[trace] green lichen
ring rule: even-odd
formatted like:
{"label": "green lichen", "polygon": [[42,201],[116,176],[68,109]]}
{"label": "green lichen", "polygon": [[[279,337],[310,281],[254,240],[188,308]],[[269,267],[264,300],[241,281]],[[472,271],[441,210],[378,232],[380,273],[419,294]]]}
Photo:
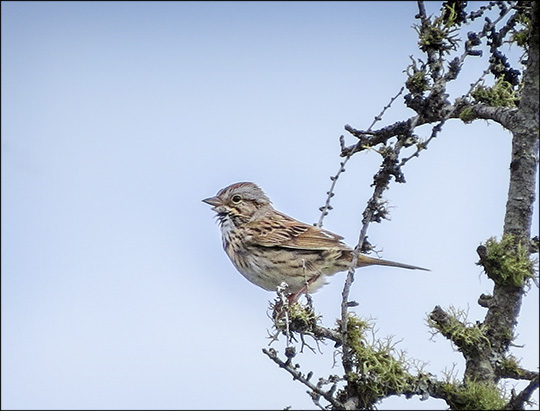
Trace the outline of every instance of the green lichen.
{"label": "green lichen", "polygon": [[488,277],[498,284],[503,285],[510,285],[520,287],[536,275],[533,262],[530,257],[529,248],[520,243],[516,243],[514,236],[510,235],[505,235],[499,243],[493,236],[482,246],[486,248],[479,264],[483,266]]}
{"label": "green lichen", "polygon": [[419,36],[419,40],[418,44],[420,49],[424,52],[434,51],[443,54],[456,49],[457,43],[456,36],[452,34],[456,33],[456,28],[453,28],[445,22],[443,18],[439,17],[432,22],[425,22],[420,26],[414,26]]}
{"label": "green lichen", "polygon": [[531,22],[530,18],[524,13],[517,13],[516,16],[517,23],[520,25],[521,29],[512,28],[511,41],[516,43],[519,47],[527,47],[531,34],[532,29]]}
{"label": "green lichen", "polygon": [[421,94],[429,88],[429,83],[424,70],[415,70],[413,67],[413,74],[409,74],[409,76],[406,82],[406,87],[413,95],[417,94]]}
{"label": "green lichen", "polygon": [[459,117],[463,122],[467,124],[472,122],[472,121],[476,119],[476,117],[473,113],[472,108],[468,107],[467,107],[463,109],[460,114]]}
{"label": "green lichen", "polygon": [[515,375],[519,376],[522,372],[522,370],[516,357],[512,355],[509,355],[501,360],[500,361],[499,366],[502,371],[505,375]]}
{"label": "green lichen", "polygon": [[485,382],[467,381],[463,384],[454,381],[444,383],[442,389],[445,393],[444,397],[452,410],[496,410],[503,409],[507,402],[505,395],[496,384],[489,382]]}
{"label": "green lichen", "polygon": [[460,24],[466,21],[466,15],[465,8],[468,2],[462,1],[447,1],[443,3],[441,11],[441,17],[444,22],[445,26],[449,27]]}
{"label": "green lichen", "polygon": [[354,371],[347,375],[348,382],[353,385],[357,395],[362,401],[361,408],[370,408],[380,399],[386,397],[389,393],[398,394],[410,389],[414,379],[408,372],[408,365],[405,358],[405,353],[396,350],[390,338],[383,340],[377,340],[369,341],[366,336],[367,332],[373,333],[373,327],[371,323],[350,314],[347,322],[348,344],[352,351],[353,357]]}
{"label": "green lichen", "polygon": [[316,325],[320,317],[316,315],[313,309],[309,304],[305,306],[297,302],[290,304],[284,304],[281,300],[270,305],[270,309],[272,310],[272,315],[276,329],[283,331],[288,330],[303,333],[308,333],[312,331]]}
{"label": "green lichen", "polygon": [[463,351],[469,351],[482,349],[484,347],[489,347],[490,343],[485,334],[486,326],[482,324],[473,324],[468,322],[465,311],[457,309],[451,305],[446,311],[448,315],[445,322],[437,322],[431,317],[427,317],[427,323],[429,327],[439,332],[460,348]]}
{"label": "green lichen", "polygon": [[505,107],[516,108],[519,101],[519,97],[518,92],[515,91],[512,84],[502,78],[499,78],[493,87],[487,87],[479,84],[471,93],[471,96],[479,103],[484,103],[493,107]]}

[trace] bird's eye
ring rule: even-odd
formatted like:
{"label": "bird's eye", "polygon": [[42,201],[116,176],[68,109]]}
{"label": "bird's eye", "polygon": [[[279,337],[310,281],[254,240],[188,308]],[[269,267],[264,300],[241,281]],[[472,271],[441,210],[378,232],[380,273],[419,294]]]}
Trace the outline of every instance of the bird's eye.
{"label": "bird's eye", "polygon": [[236,204],[240,203],[242,199],[243,198],[239,195],[234,195],[232,198],[232,202]]}

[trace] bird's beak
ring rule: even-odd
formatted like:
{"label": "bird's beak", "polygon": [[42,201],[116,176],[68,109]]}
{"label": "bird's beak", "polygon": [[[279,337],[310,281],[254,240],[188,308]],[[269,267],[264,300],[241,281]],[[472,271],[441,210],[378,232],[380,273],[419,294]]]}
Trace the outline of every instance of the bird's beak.
{"label": "bird's beak", "polygon": [[218,197],[214,196],[216,197],[212,197],[204,199],[202,201],[210,205],[215,207],[221,204],[221,201]]}

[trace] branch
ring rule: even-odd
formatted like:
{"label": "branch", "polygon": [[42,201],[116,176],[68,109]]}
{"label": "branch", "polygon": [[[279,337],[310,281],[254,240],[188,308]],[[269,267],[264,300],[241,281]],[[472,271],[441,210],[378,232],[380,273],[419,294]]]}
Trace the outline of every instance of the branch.
{"label": "branch", "polygon": [[372,131],[369,130],[365,131],[355,129],[349,125],[345,125],[345,129],[354,136],[359,139],[358,143],[348,147],[342,147],[341,156],[346,157],[350,156],[356,153],[375,146],[379,144],[386,144],[389,138],[401,135],[410,135],[413,125],[418,126],[429,122],[428,120],[420,116],[415,116],[403,121],[400,121],[378,130]]}
{"label": "branch", "polygon": [[481,327],[477,325],[468,325],[458,319],[456,313],[450,314],[444,311],[440,306],[436,306],[429,316],[428,323],[439,331],[443,335],[455,344],[462,353],[468,358],[476,356],[479,351],[483,351],[489,348],[489,340],[483,334]]}
{"label": "branch", "polygon": [[523,410],[525,405],[530,403],[530,398],[534,392],[539,386],[539,380],[537,375],[535,380],[531,381],[525,389],[521,393],[514,397],[509,401],[505,407],[505,409],[514,410]]}
{"label": "branch", "polygon": [[[334,195],[334,190],[338,179],[343,172],[345,172],[345,166],[355,152],[361,151],[364,149],[362,141],[358,141],[355,145],[350,148],[349,152],[344,154],[345,147],[344,144],[344,137],[340,135],[340,141],[342,152],[341,156],[345,157],[344,161],[340,163],[340,167],[336,175],[330,177],[332,183],[330,188],[327,192],[327,197],[324,206],[320,207],[321,215],[319,221],[315,225],[322,228],[324,218],[332,208],[330,204],[331,199]],[[375,117],[367,132],[368,133],[377,122],[381,120],[384,114],[403,91],[405,87],[402,87],[399,91],[382,110],[380,114]],[[344,129],[351,128],[347,124]]]}
{"label": "branch", "polygon": [[513,379],[520,380],[538,381],[539,377],[539,373],[537,372],[527,370],[518,366],[514,366],[511,368],[505,368],[501,369],[498,373],[501,378],[509,378]]}
{"label": "branch", "polygon": [[467,118],[463,118],[463,121],[468,122],[477,119],[491,120],[498,123],[506,129],[510,129],[514,121],[515,114],[518,110],[508,107],[495,107],[480,103],[465,106],[455,113],[454,117],[459,117],[466,110],[468,110],[467,114]]}
{"label": "branch", "polygon": [[531,39],[528,49],[529,50],[527,67],[523,79],[523,88],[519,108],[514,115],[512,124],[508,127],[514,135],[512,149],[512,161],[510,165],[510,184],[504,224],[504,233],[512,234],[521,239],[522,244],[529,243],[534,200],[536,189],[536,174],[538,161],[539,143],[538,137],[539,129],[539,51],[538,13],[540,13],[538,2],[533,2],[533,9],[531,19]]}
{"label": "branch", "polygon": [[277,352],[271,348],[270,350],[262,349],[263,353],[267,355],[271,359],[282,368],[289,372],[293,377],[293,379],[301,382],[309,388],[314,393],[325,398],[335,409],[344,410],[346,407],[333,396],[336,388],[337,381],[332,381],[334,384],[330,390],[326,391],[321,388],[325,380],[320,380],[318,385],[314,385],[310,380],[312,373],[308,373],[305,377],[298,369],[298,367],[292,365],[291,360],[292,357],[289,357],[286,362],[282,361],[277,355]]}
{"label": "branch", "polygon": [[315,326],[312,331],[313,335],[316,339],[321,339],[326,338],[335,342],[337,347],[343,344],[342,335],[338,331],[328,328],[320,326]]}

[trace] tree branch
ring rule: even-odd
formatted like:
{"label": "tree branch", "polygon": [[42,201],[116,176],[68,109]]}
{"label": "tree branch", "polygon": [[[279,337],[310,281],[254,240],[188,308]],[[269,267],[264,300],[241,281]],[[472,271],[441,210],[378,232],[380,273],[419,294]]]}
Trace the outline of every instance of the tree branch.
{"label": "tree branch", "polygon": [[537,376],[535,380],[531,381],[525,389],[519,394],[511,399],[506,406],[505,409],[512,410],[523,410],[525,405],[530,403],[530,398],[534,392],[539,386],[539,380]]}
{"label": "tree branch", "polygon": [[[500,124],[504,127],[508,129],[512,123],[514,114],[518,110],[507,107],[494,107],[481,103],[466,106],[471,110],[470,115],[476,119],[492,120]],[[455,113],[457,118],[466,107],[464,107]]]}
{"label": "tree branch", "polygon": [[[335,399],[333,395],[335,390],[334,385],[330,390],[326,391],[322,389],[322,383],[315,385],[310,381],[311,373],[305,376],[298,370],[298,367],[293,366],[290,357],[287,361],[283,361],[277,356],[277,352],[273,349],[262,349],[263,353],[265,354],[277,364],[291,374],[295,380],[302,382],[305,385],[314,393],[324,398],[337,410],[343,410],[346,408],[342,403]],[[337,381],[331,381],[336,385]]]}

